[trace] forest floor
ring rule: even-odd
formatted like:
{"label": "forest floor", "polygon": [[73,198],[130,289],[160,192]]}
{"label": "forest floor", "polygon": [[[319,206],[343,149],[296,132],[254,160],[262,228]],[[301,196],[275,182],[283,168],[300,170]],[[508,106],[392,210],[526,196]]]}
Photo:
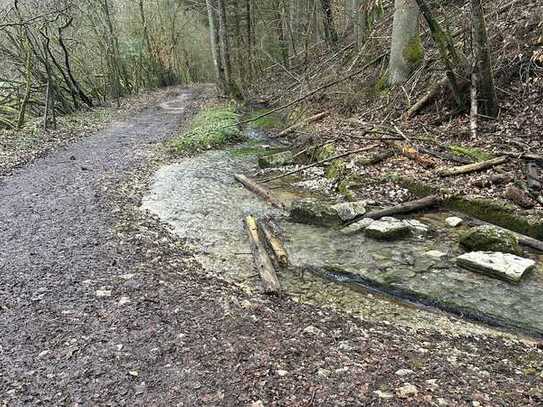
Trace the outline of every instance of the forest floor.
{"label": "forest floor", "polygon": [[534,406],[543,404],[543,354],[540,343],[498,336],[451,334],[363,320],[314,306],[298,304],[288,298],[249,294],[204,272],[183,243],[159,222],[138,210],[150,176],[160,163],[159,144],[173,136],[207,98],[205,90],[195,89],[169,93],[170,101],[149,107],[12,172],[0,181],[0,405],[141,405],[324,406],[328,405],[469,406]]}

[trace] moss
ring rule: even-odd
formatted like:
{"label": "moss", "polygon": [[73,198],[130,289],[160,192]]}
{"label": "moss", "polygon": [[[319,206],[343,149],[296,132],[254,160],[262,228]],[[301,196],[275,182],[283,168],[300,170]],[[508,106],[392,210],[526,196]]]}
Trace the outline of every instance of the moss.
{"label": "moss", "polygon": [[406,61],[410,64],[414,66],[418,66],[422,62],[424,55],[424,49],[421,41],[420,36],[416,35],[410,39],[407,46],[403,51],[403,56]]}
{"label": "moss", "polygon": [[[467,215],[537,239],[543,240],[543,220],[519,215],[515,207],[503,201],[493,199],[471,198],[455,195],[451,195],[443,202],[443,206],[449,209],[461,212]],[[448,195],[449,191],[409,178],[399,176],[395,176],[394,181],[400,184],[418,197],[422,197],[437,193]]]}
{"label": "moss", "polygon": [[493,158],[493,155],[482,150],[477,148],[456,145],[452,145],[448,147],[450,151],[455,154],[473,159],[475,161],[484,161]]}
{"label": "moss", "polygon": [[276,114],[272,114],[262,117],[258,117],[270,112],[270,109],[260,109],[250,113],[245,120],[254,120],[249,123],[249,126],[252,128],[271,129],[280,128],[282,124],[280,116]]}
{"label": "moss", "polygon": [[373,87],[374,92],[373,96],[377,96],[387,92],[390,90],[389,79],[388,73],[384,73],[375,83]]}
{"label": "moss", "polygon": [[337,154],[335,146],[332,144],[327,144],[322,147],[318,149],[315,155],[315,157],[316,161],[320,161],[329,159],[333,157]]}
{"label": "moss", "polygon": [[325,203],[311,199],[304,199],[293,202],[290,211],[290,219],[295,222],[299,223],[326,226],[336,226],[341,224],[342,222],[336,210],[335,210],[330,206]]}
{"label": "moss", "polygon": [[192,153],[201,150],[206,150],[216,148],[231,142],[242,140],[242,134],[238,125],[239,117],[232,105],[224,105],[205,109],[198,113],[191,123],[191,127],[189,131],[176,137],[168,143],[168,149],[174,154]]}
{"label": "moss", "polygon": [[476,251],[492,251],[522,255],[522,254],[517,237],[511,233],[489,225],[485,225],[470,229],[462,234],[459,241],[462,246],[469,250]]}
{"label": "moss", "polygon": [[287,151],[280,152],[275,154],[270,154],[259,157],[258,163],[260,168],[270,168],[283,166],[291,164],[295,161],[294,160],[292,152],[287,150]]}
{"label": "moss", "polygon": [[333,160],[328,167],[325,173],[325,177],[332,180],[336,179],[340,179],[343,178],[346,173],[347,169],[347,165],[345,161],[344,160],[336,159],[338,160]]}

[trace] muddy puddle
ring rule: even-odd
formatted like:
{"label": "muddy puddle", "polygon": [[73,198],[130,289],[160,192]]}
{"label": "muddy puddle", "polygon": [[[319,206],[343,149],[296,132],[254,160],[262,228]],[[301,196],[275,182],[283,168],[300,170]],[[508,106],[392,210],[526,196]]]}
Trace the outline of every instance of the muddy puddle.
{"label": "muddy puddle", "polygon": [[[206,152],[163,167],[154,176],[150,190],[143,200],[142,208],[158,216],[173,227],[176,233],[188,242],[205,268],[220,277],[234,282],[248,290],[257,290],[259,280],[253,268],[253,262],[243,225],[244,215],[273,215],[281,229],[291,263],[289,270],[282,271],[279,276],[284,292],[297,301],[330,307],[370,320],[376,320],[422,328],[436,328],[453,334],[474,333],[497,333],[486,325],[475,324],[454,316],[459,316],[540,336],[543,332],[543,259],[539,259],[539,268],[517,286],[456,267],[454,257],[462,253],[455,242],[455,235],[460,229],[451,230],[443,220],[451,214],[443,212],[420,214],[415,218],[432,228],[429,234],[391,242],[373,240],[361,234],[346,236],[332,229],[289,222],[284,213],[274,209],[238,184],[232,176],[236,173],[252,174],[257,169],[254,151],[263,149],[266,142],[253,132],[250,141],[246,144],[224,150]],[[284,201],[294,200],[301,195],[272,185],[274,192]],[[443,253],[443,258],[431,256],[436,251]]]}

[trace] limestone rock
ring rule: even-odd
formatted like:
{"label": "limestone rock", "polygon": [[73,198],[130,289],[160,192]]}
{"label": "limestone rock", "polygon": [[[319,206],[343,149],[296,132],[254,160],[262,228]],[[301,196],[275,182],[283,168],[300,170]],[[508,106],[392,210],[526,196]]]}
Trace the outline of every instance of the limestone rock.
{"label": "limestone rock", "polygon": [[447,253],[442,252],[438,250],[431,250],[426,252],[425,251],[425,255],[431,257],[439,259],[447,256]]}
{"label": "limestone rock", "polygon": [[317,161],[321,161],[329,159],[333,157],[337,154],[336,151],[335,146],[332,144],[327,144],[320,148],[319,148],[316,154],[315,158]]}
{"label": "limestone rock", "polygon": [[366,235],[369,237],[382,240],[391,240],[401,238],[409,235],[411,231],[409,227],[402,221],[392,217],[385,217],[371,223],[369,226],[364,229]]}
{"label": "limestone rock", "polygon": [[471,251],[488,251],[510,253],[518,255],[522,254],[517,237],[513,234],[507,231],[495,227],[491,225],[484,225],[482,226],[475,227],[460,236],[460,244],[467,249]]}
{"label": "limestone rock", "polygon": [[509,253],[493,252],[470,252],[457,257],[457,265],[473,271],[478,272],[507,281],[514,282],[519,282],[525,273],[535,268],[535,261],[517,256]]}
{"label": "limestone rock", "polygon": [[403,398],[407,398],[415,396],[418,394],[418,390],[416,386],[408,383],[396,389],[396,393],[398,397]]}
{"label": "limestone rock", "polygon": [[449,217],[445,219],[445,221],[449,226],[454,228],[457,227],[463,223],[463,219],[458,217],[452,216],[454,217]]}
{"label": "limestone rock", "polygon": [[352,224],[342,229],[341,232],[342,233],[346,235],[350,235],[358,233],[364,230],[365,229],[374,222],[374,220],[369,218],[364,218],[359,221]]}
{"label": "limestone rock", "polygon": [[362,200],[357,202],[347,202],[334,205],[332,208],[337,211],[337,213],[341,220],[348,221],[360,216],[364,215],[366,212],[366,204]]}
{"label": "limestone rock", "polygon": [[403,221],[406,226],[410,229],[413,234],[419,236],[423,236],[427,235],[430,231],[430,226],[427,225],[417,220],[413,219],[408,219],[410,220],[405,220]]}
{"label": "limestone rock", "polygon": [[325,203],[310,199],[301,199],[293,202],[290,209],[290,216],[291,220],[298,223],[319,225],[324,226],[334,226],[342,223],[337,211],[333,208]]}
{"label": "limestone rock", "polygon": [[392,393],[385,391],[377,390],[373,392],[376,395],[380,398],[383,399],[390,399],[394,397]]}
{"label": "limestone rock", "polygon": [[263,156],[259,158],[258,163],[260,168],[270,168],[283,166],[293,164],[294,160],[293,155],[291,151],[285,151],[279,153]]}

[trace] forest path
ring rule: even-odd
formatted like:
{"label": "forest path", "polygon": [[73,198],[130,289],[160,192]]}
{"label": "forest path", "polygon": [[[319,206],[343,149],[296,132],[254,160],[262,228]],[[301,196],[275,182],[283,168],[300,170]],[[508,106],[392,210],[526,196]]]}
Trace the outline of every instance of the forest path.
{"label": "forest path", "polygon": [[[143,191],[127,187],[125,183],[145,185],[154,145],[169,138],[195,107],[197,94],[183,90],[174,100],[149,109],[37,161],[0,180],[0,406],[36,405],[75,406],[100,405],[181,405],[284,406],[357,405],[434,405],[439,397],[453,405],[465,405],[476,397],[489,405],[536,405],[541,399],[537,384],[539,374],[518,376],[521,369],[543,365],[543,354],[534,346],[495,338],[457,337],[362,320],[280,298],[249,295],[205,273],[183,249],[182,244],[158,222],[137,210]],[[394,396],[408,381],[412,386],[407,395]],[[401,369],[409,369],[407,378],[396,373]]]}

